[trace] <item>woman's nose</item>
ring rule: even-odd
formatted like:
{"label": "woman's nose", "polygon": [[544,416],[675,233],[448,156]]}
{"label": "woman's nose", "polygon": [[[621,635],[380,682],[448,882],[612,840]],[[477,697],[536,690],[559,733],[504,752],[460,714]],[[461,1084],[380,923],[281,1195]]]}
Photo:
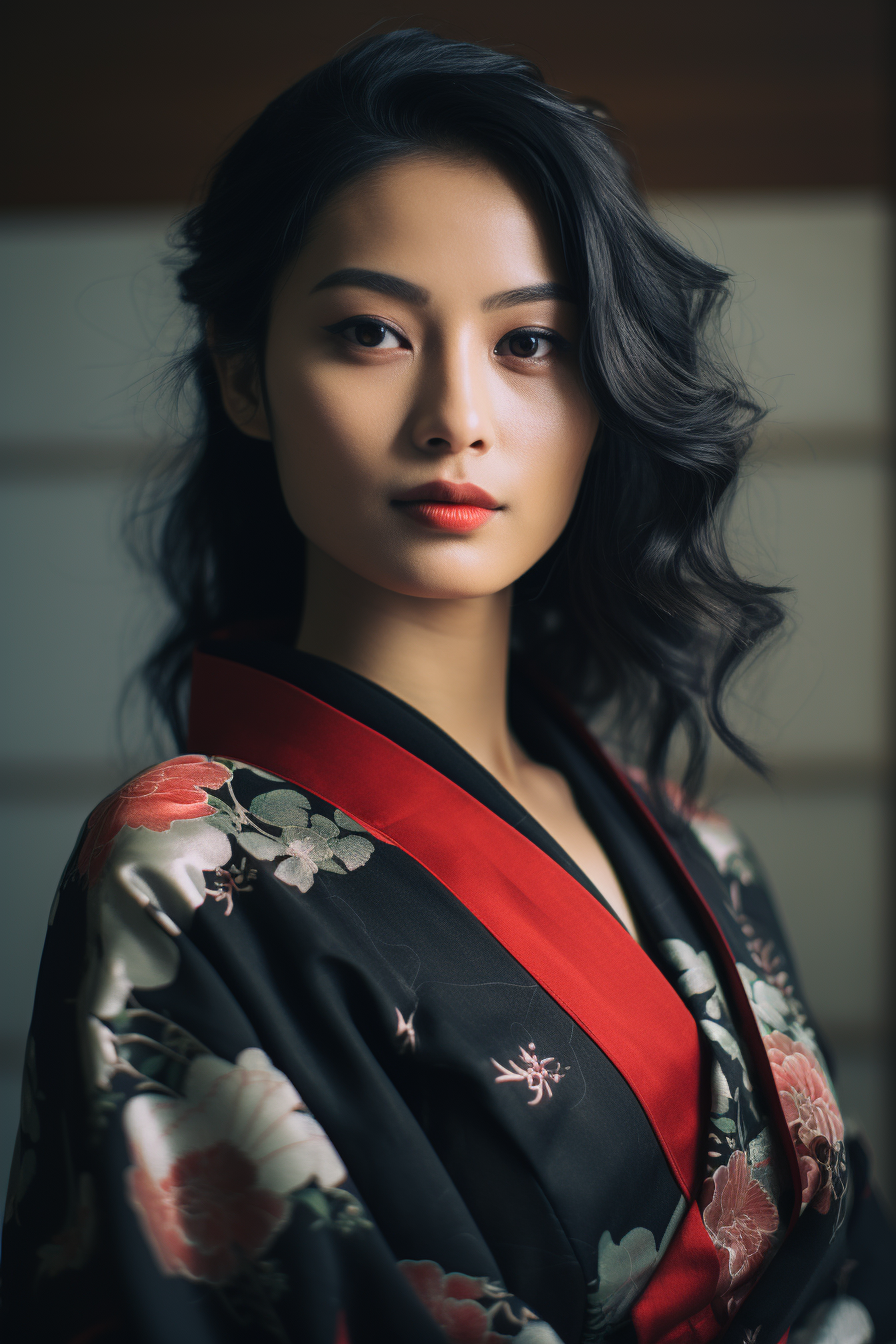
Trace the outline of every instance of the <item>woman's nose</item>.
{"label": "woman's nose", "polygon": [[494,437],[488,394],[485,361],[479,361],[470,345],[459,343],[455,349],[445,351],[424,370],[415,407],[412,428],[412,437],[415,448],[433,455],[462,452],[468,449],[485,452],[493,445]]}

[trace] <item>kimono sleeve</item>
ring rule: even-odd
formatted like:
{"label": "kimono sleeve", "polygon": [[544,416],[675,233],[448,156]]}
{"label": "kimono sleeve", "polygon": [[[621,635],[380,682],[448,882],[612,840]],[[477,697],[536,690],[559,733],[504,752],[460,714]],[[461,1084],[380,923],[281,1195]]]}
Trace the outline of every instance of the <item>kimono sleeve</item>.
{"label": "kimono sleeve", "polygon": [[[215,795],[231,776],[226,765],[192,755],[154,767],[98,806],[83,829],[54,901],[39,976],[23,1086],[22,1116],[5,1214],[0,1331],[7,1344],[215,1343],[263,1340],[334,1344],[380,1339],[436,1344],[448,1337],[421,1303],[420,1266],[411,1275],[396,1260],[365,1208],[332,1141],[254,1035],[251,1008],[190,934],[206,901],[227,900],[241,877]],[[474,1298],[483,1286],[472,1280],[460,1297]]]}
{"label": "kimono sleeve", "polygon": [[[832,1094],[836,1098],[836,1060],[806,1002],[794,956],[782,927],[768,877],[746,837],[717,813],[698,813],[690,819],[692,832],[729,888],[723,914],[728,938],[739,959],[738,967],[763,1037],[807,1043],[825,1070]],[[792,1344],[820,1344],[835,1338],[847,1344],[866,1344],[873,1339],[883,1344],[896,1340],[896,1299],[892,1287],[892,1267],[896,1262],[896,1228],[875,1187],[868,1146],[846,1115],[841,1130],[850,1176],[845,1259],[836,1283],[831,1285],[829,1295],[811,1308],[795,1326]],[[784,1113],[795,1116],[791,1126],[796,1143],[804,1116],[796,1116],[793,1103]]]}

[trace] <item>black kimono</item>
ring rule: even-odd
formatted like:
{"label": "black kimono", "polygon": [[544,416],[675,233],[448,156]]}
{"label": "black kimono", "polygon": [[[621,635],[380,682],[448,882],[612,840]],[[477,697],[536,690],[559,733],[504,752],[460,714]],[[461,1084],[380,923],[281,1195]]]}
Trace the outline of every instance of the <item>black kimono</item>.
{"label": "black kimono", "polygon": [[312,1344],[488,1344],[736,1342],[835,1340],[847,1344],[896,1337],[891,1276],[896,1240],[868,1187],[864,1153],[850,1138],[772,906],[752,858],[720,818],[704,814],[670,838],[639,791],[550,692],[514,679],[513,729],[531,756],[561,769],[614,868],[644,936],[639,946],[585,875],[493,777],[429,720],[366,679],[272,641],[219,639],[195,655],[189,754],[153,767],[98,805],[86,823],[56,895],[38,984],[3,1241],[3,1339],[14,1342],[189,1344],[290,1341]]}

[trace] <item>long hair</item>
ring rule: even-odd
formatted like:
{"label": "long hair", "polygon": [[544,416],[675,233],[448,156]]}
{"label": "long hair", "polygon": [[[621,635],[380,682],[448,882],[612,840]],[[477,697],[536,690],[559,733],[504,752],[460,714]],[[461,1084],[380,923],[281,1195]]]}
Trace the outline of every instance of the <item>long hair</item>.
{"label": "long hair", "polygon": [[778,588],[758,585],[738,574],[726,551],[721,524],[761,410],[720,347],[717,318],[731,292],[728,273],[691,255],[656,224],[636,189],[606,122],[547,86],[532,63],[482,47],[407,29],[369,38],[301,79],[272,102],[221,159],[204,201],[180,222],[180,294],[195,316],[195,341],[180,366],[199,391],[200,410],[195,432],[159,491],[137,513],[152,519],[150,561],[175,608],[172,626],[141,669],[145,684],[182,744],[191,652],[212,631],[251,619],[299,622],[305,545],[284,504],[270,444],[245,437],[224,413],[206,333],[212,323],[216,353],[244,358],[263,375],[263,350],[275,281],[299,250],[318,211],[342,185],[392,159],[433,149],[473,154],[509,171],[530,190],[557,231],[581,313],[581,373],[600,415],[600,429],[571,518],[555,545],[515,587],[512,646],[587,715],[611,705],[630,738],[641,743],[642,762],[656,791],[677,729],[687,744],[684,791],[692,797],[702,779],[711,727],[733,752],[757,769],[761,762],[725,719],[724,692],[735,670],[783,620]]}

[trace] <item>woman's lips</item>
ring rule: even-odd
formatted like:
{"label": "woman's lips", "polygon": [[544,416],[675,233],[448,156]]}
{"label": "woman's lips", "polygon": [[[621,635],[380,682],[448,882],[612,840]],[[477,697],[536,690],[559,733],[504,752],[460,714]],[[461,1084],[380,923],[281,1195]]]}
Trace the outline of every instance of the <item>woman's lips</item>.
{"label": "woman's lips", "polygon": [[393,505],[423,525],[434,530],[458,533],[470,532],[490,520],[501,507],[486,491],[472,484],[436,481],[411,489],[392,500]]}
{"label": "woman's lips", "polygon": [[479,527],[492,518],[497,510],[467,505],[446,504],[430,501],[399,502],[398,506],[402,511],[427,527],[437,530],[458,533],[469,532]]}

